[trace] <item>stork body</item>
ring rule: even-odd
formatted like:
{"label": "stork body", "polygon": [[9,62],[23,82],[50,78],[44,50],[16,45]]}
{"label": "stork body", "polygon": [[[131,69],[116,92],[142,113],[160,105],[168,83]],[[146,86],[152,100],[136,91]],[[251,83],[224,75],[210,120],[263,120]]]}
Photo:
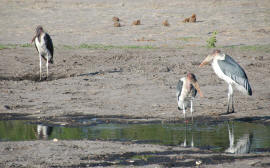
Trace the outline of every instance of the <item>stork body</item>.
{"label": "stork body", "polygon": [[[246,74],[242,67],[236,62],[235,62],[233,58],[228,55],[224,54],[221,54],[219,50],[215,50],[213,54],[212,55],[208,55],[205,59],[200,65],[200,67],[212,61],[212,67],[217,76],[225,81],[228,85],[228,100],[227,113],[232,113],[234,112],[233,95],[233,87],[236,87],[238,90],[247,95],[252,95],[252,90],[250,85]],[[232,104],[232,111],[230,112],[230,104]]]}
{"label": "stork body", "polygon": [[52,40],[49,34],[45,32],[41,26],[38,26],[36,29],[36,34],[33,39],[32,42],[34,41],[35,42],[35,46],[38,52],[40,61],[40,79],[41,81],[42,73],[42,58],[46,61],[47,75],[47,79],[49,74],[48,70],[49,64],[49,63],[53,64],[53,58],[54,50]]}
{"label": "stork body", "polygon": [[201,94],[200,89],[196,79],[195,75],[191,73],[188,73],[187,76],[180,79],[177,85],[177,89],[176,96],[177,96],[178,108],[179,110],[183,110],[184,118],[185,118],[186,109],[189,107],[192,115],[192,120],[193,118],[193,101],[197,93],[197,90],[200,94],[202,98],[202,92]]}

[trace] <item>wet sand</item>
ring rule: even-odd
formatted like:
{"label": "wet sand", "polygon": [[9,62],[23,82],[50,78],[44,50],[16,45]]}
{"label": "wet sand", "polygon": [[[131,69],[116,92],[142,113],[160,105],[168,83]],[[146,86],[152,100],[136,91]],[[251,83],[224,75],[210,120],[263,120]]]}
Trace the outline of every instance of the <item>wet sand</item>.
{"label": "wet sand", "polygon": [[[195,99],[195,117],[199,118],[204,117],[210,120],[231,119],[241,119],[269,123],[270,91],[270,54],[269,50],[270,38],[270,3],[266,1],[253,2],[244,0],[238,1],[170,1],[170,3],[159,1],[150,2],[138,1],[134,2],[128,1],[65,1],[58,0],[50,1],[13,1],[1,0],[0,12],[1,18],[0,23],[0,43],[12,47],[0,50],[0,107],[1,119],[28,118],[35,120],[68,120],[68,115],[84,115],[113,116],[160,120],[183,120],[182,112],[177,110],[177,106],[175,93],[177,81],[188,72],[195,73],[205,97]],[[167,159],[181,156],[186,157],[174,166],[185,167],[194,166],[194,162],[197,158],[193,156],[180,154],[184,149],[174,147],[169,150],[165,146],[137,144],[124,144],[117,142],[67,141],[55,142],[47,141],[13,142],[0,142],[1,167],[39,167],[78,166],[82,163],[88,165],[91,161],[83,158],[94,155],[98,157],[106,150],[108,154],[122,154],[126,152],[163,151],[169,151],[179,150],[180,152],[164,154]],[[224,116],[219,115],[226,112],[227,96],[227,84],[216,77],[210,65],[199,69],[199,63],[213,50],[205,47],[206,41],[214,30],[218,30],[217,45],[222,51],[232,56],[245,70],[254,93],[250,98],[235,90],[235,113]],[[38,81],[39,75],[39,59],[34,46],[23,47],[20,45],[29,43],[38,24],[42,25],[51,35],[55,45],[55,64],[50,66],[50,76],[48,80]],[[269,165],[270,161],[267,153],[259,154],[249,154],[237,157],[221,155],[226,158],[214,163],[217,154],[205,154],[211,161],[206,167],[215,167],[222,163],[224,167],[248,167]],[[114,167],[131,165],[112,158],[112,164],[106,165],[108,158],[102,156],[99,160],[101,167],[110,166]],[[77,47],[84,43],[90,45],[96,44],[111,45],[113,47],[91,49],[84,47]],[[196,13],[198,17],[198,23],[182,23],[183,19],[192,15]],[[158,162],[149,162],[138,165],[148,167],[163,166],[167,167],[175,165],[168,165]],[[112,16],[119,16],[123,26],[119,28],[113,27]],[[132,27],[131,22],[140,18],[142,25]],[[169,19],[170,27],[165,27],[161,24],[164,19]],[[186,158],[191,158],[192,164],[184,164]],[[31,153],[36,150],[41,152],[34,157]],[[193,154],[202,157],[199,150]],[[68,157],[64,154],[61,150],[68,151]],[[166,163],[175,163],[168,159]],[[145,49],[138,47],[133,46],[145,46]],[[16,47],[7,44],[17,44]],[[43,71],[45,76],[45,65]]]}

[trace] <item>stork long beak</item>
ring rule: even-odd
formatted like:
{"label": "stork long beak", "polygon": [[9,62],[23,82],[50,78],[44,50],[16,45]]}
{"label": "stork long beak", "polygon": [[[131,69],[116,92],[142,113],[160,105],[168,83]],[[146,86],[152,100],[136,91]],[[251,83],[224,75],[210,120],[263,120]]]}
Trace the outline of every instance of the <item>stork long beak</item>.
{"label": "stork long beak", "polygon": [[33,43],[36,37],[37,36],[34,36],[31,41],[31,43]]}
{"label": "stork long beak", "polygon": [[196,89],[200,95],[200,97],[203,97],[203,94],[200,89],[198,82],[194,82],[193,84]]}
{"label": "stork long beak", "polygon": [[208,55],[202,62],[199,66],[200,67],[201,67],[207,64],[213,60],[213,55]]}

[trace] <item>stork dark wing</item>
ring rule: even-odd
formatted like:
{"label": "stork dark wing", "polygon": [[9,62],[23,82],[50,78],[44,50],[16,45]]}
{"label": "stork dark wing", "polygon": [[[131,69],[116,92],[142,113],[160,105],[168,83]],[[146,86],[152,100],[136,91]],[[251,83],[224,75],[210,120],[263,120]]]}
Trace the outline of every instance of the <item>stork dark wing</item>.
{"label": "stork dark wing", "polygon": [[180,79],[177,85],[177,99],[179,102],[179,98],[181,94],[183,85],[183,81],[181,80]]}
{"label": "stork dark wing", "polygon": [[51,63],[53,63],[53,56],[54,52],[53,43],[51,37],[50,38],[49,34],[45,33],[45,34],[44,38],[46,47],[50,53],[51,55],[51,59],[48,61]]}
{"label": "stork dark wing", "polygon": [[191,92],[190,93],[191,97],[195,98],[194,97],[196,96],[197,92],[196,88],[192,85],[191,86]]}
{"label": "stork dark wing", "polygon": [[236,62],[230,56],[226,55],[225,58],[225,60],[219,60],[217,61],[219,66],[220,66],[221,71],[227,76],[229,77],[238,84],[244,87],[247,91],[249,95],[252,95],[252,90],[248,81],[248,79],[245,72],[241,66]]}

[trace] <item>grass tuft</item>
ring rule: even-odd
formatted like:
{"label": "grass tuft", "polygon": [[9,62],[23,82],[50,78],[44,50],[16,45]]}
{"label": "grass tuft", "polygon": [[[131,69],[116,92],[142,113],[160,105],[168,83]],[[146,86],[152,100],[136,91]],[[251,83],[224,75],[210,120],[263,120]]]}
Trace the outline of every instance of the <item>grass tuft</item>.
{"label": "grass tuft", "polygon": [[17,45],[15,44],[0,44],[0,50],[5,49],[11,49],[16,48]]}
{"label": "grass tuft", "polygon": [[199,38],[195,37],[181,37],[176,39],[179,40],[187,42],[193,41]]}
{"label": "grass tuft", "polygon": [[66,49],[75,49],[75,47],[68,45],[63,45],[63,48]]}
{"label": "grass tuft", "polygon": [[206,41],[207,43],[207,47],[211,48],[215,48],[216,46],[217,39],[216,41],[217,30],[216,32],[215,30],[212,34],[212,36]]}
{"label": "grass tuft", "polygon": [[118,46],[111,45],[95,44],[88,44],[84,43],[78,46],[76,46],[64,45],[63,48],[68,49],[77,49],[75,48],[83,49],[91,49],[89,50],[102,49],[106,50],[113,49],[155,49],[157,48],[149,45],[141,46],[134,45]]}
{"label": "grass tuft", "polygon": [[270,51],[270,45],[248,45],[246,46],[240,46],[241,51],[242,50],[257,51],[263,51],[269,53]]}
{"label": "grass tuft", "polygon": [[0,44],[0,50],[8,48],[7,47],[7,46]]}
{"label": "grass tuft", "polygon": [[155,157],[152,155],[134,155],[134,157],[133,155],[131,159],[136,160],[142,160],[146,161],[150,158]]}
{"label": "grass tuft", "polygon": [[83,43],[84,44],[79,45],[78,49],[79,48],[94,49],[110,49],[115,48],[111,45],[107,45],[97,44],[93,44],[91,45]]}
{"label": "grass tuft", "polygon": [[268,53],[270,53],[270,44],[267,44],[263,45],[239,45],[225,46],[221,47],[224,48],[233,48],[242,50],[251,51],[260,51]]}
{"label": "grass tuft", "polygon": [[28,43],[24,43],[26,44],[21,44],[20,47],[31,47],[32,45]]}

